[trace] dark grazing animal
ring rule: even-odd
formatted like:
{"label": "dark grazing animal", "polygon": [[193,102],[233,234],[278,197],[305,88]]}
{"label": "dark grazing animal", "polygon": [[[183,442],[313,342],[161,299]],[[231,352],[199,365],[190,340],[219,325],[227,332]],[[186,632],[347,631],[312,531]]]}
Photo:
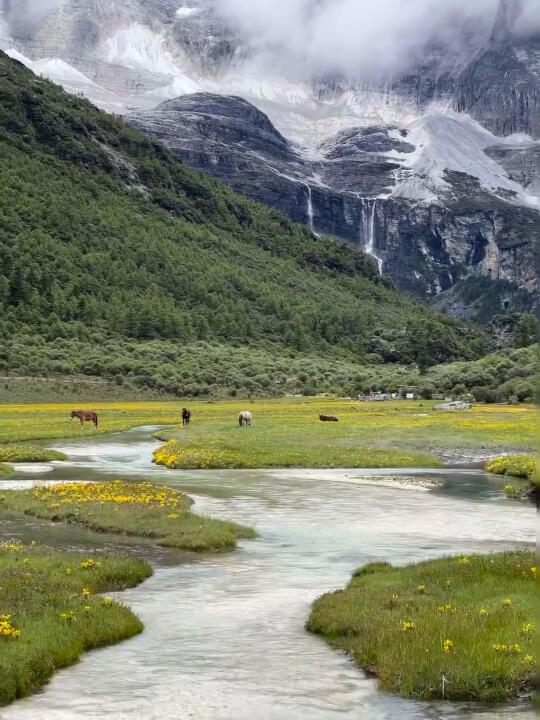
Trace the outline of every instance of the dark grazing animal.
{"label": "dark grazing animal", "polygon": [[182,411],[182,416],[183,426],[189,425],[190,424],[191,416],[191,412],[188,408],[183,408]]}
{"label": "dark grazing animal", "polygon": [[240,427],[250,427],[252,422],[252,416],[251,412],[247,411],[244,411],[240,413],[239,418],[239,423]]}
{"label": "dark grazing animal", "polygon": [[71,419],[77,418],[80,420],[81,428],[85,422],[92,422],[94,427],[97,428],[98,426],[98,416],[95,412],[91,411],[74,410],[71,414]]}
{"label": "dark grazing animal", "polygon": [[319,418],[321,422],[339,422],[339,418],[335,416],[320,415]]}

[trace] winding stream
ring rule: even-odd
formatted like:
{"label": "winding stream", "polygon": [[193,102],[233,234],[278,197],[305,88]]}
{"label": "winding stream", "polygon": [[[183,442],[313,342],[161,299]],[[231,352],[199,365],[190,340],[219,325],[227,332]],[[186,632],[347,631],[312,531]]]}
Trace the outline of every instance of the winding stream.
{"label": "winding stream", "polygon": [[[69,549],[99,544],[148,557],[156,569],[155,576],[141,586],[118,596],[143,618],[146,632],[128,642],[84,655],[80,664],[57,673],[44,691],[0,711],[0,720],[295,720],[450,720],[468,718],[496,719],[517,716],[522,720],[535,717],[531,711],[518,705],[497,709],[463,705],[417,703],[378,693],[375,684],[341,654],[303,630],[311,601],[321,593],[345,585],[355,567],[377,559],[403,563],[444,554],[509,548],[534,542],[535,511],[532,506],[504,501],[497,491],[498,481],[479,471],[439,471],[445,486],[428,492],[419,488],[376,486],[358,471],[274,471],[172,472],[149,464],[155,443],[149,439],[149,427],[112,436],[67,441],[56,446],[71,456],[68,463],[40,467],[38,473],[19,472],[15,481],[93,479],[118,477],[164,481],[188,491],[196,500],[196,510],[253,525],[261,535],[259,540],[243,542],[235,554],[194,557],[135,541],[30,520],[2,522],[0,536],[38,540]],[[421,472],[422,478],[437,473]]]}

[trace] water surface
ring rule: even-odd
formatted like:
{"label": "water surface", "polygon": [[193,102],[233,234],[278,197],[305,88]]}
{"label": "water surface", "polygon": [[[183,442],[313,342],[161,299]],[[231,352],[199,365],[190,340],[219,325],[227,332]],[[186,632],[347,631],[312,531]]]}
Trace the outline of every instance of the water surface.
{"label": "water surface", "polygon": [[149,439],[150,427],[113,436],[61,443],[56,447],[71,456],[68,463],[48,465],[37,475],[18,474],[15,481],[125,478],[164,481],[190,492],[199,511],[253,525],[260,534],[259,540],[242,542],[237,553],[194,557],[181,552],[153,548],[150,544],[27,519],[7,521],[0,529],[4,536],[38,540],[74,550],[98,545],[146,556],[156,568],[155,576],[141,586],[120,595],[143,619],[146,632],[128,642],[84,655],[80,664],[57,673],[43,692],[0,711],[1,720],[264,720],[428,720],[532,718],[534,713],[519,705],[497,708],[444,704],[416,703],[377,692],[374,682],[343,655],[303,630],[311,602],[321,593],[345,585],[354,569],[367,562],[383,560],[404,563],[445,554],[510,548],[534,542],[534,507],[501,499],[498,481],[480,471],[418,472],[422,476],[437,475],[445,485],[433,492],[369,484],[361,471],[280,471],[172,472],[149,464],[155,443]]}

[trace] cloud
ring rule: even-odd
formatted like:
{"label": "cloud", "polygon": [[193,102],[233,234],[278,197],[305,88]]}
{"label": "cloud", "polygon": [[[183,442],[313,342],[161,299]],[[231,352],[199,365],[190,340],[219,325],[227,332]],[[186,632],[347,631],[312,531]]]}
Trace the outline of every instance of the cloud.
{"label": "cloud", "polygon": [[[279,66],[300,75],[319,76],[329,74],[351,75],[368,80],[408,69],[436,45],[445,45],[457,59],[461,50],[477,36],[483,40],[489,36],[500,0],[218,0],[219,10],[228,23],[249,42],[257,58],[274,67]],[[525,12],[533,14],[539,0],[525,0]]]}
{"label": "cloud", "polygon": [[540,6],[537,0],[529,0],[529,2],[525,3],[515,25],[515,31],[523,36],[530,36],[540,33]]}
{"label": "cloud", "polygon": [[62,0],[7,0],[4,12],[7,20],[5,21],[11,34],[16,35],[26,32],[31,29],[47,15],[56,9],[61,4]]}

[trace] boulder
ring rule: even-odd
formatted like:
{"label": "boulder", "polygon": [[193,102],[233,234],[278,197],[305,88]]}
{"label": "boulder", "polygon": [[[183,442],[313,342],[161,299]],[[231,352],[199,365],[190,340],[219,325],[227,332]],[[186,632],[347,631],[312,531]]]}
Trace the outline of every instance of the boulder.
{"label": "boulder", "polygon": [[469,410],[472,408],[472,404],[467,402],[461,401],[452,401],[454,402],[445,403],[435,406],[435,410],[445,411],[462,410]]}

